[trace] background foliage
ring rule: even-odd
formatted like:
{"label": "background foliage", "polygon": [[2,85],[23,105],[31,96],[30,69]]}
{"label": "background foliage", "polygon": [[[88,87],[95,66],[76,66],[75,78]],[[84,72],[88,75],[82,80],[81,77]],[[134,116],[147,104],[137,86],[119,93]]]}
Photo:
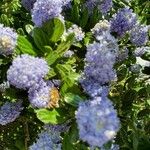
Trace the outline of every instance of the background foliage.
{"label": "background foliage", "polygon": [[[79,142],[78,131],[74,118],[74,112],[76,109],[79,101],[83,101],[86,97],[77,81],[84,66],[83,58],[85,57],[86,49],[86,45],[93,40],[90,33],[90,29],[101,19],[102,15],[95,10],[93,16],[88,17],[88,13],[86,9],[80,9],[81,5],[79,4],[84,0],[74,0],[73,10],[66,12],[67,21],[66,26],[70,27],[70,23],[74,23],[82,27],[86,35],[83,41],[79,43],[73,43],[74,37],[73,33],[68,36],[66,41],[61,41],[60,37],[63,33],[65,29],[61,21],[57,19],[54,19],[48,22],[41,28],[34,28],[34,35],[30,36],[30,32],[33,28],[33,24],[31,21],[30,13],[23,8],[19,0],[0,0],[0,23],[15,28],[19,35],[18,44],[14,55],[22,54],[26,53],[35,56],[40,56],[44,57],[52,68],[46,78],[49,79],[57,79],[61,80],[61,86],[59,90],[61,97],[61,102],[60,107],[52,110],[42,109],[34,110],[29,104],[26,92],[13,87],[9,88],[4,92],[0,92],[0,105],[7,101],[15,101],[18,99],[23,99],[23,103],[24,109],[18,119],[6,126],[0,126],[0,150],[26,150],[34,141],[45,123],[60,124],[71,118],[72,121],[70,129],[63,135],[63,143],[62,150],[89,150],[87,143]],[[117,63],[115,67],[117,70],[118,81],[112,85],[109,97],[113,101],[118,113],[122,126],[116,137],[116,144],[119,144],[121,150],[150,150],[150,82],[149,78],[150,72],[150,67],[142,67],[142,79],[139,73],[130,72],[130,66],[136,63],[136,59],[132,54],[133,49],[134,49],[126,39],[119,42],[124,46],[129,45],[128,47],[131,54],[128,58],[122,62]],[[124,0],[114,0],[114,4],[115,8],[112,12],[122,7],[129,5],[138,15],[141,22],[148,25],[150,24],[150,0],[132,0],[130,4]],[[6,80],[6,72],[10,65],[13,58],[0,56],[0,83]],[[72,49],[75,53],[74,57],[66,58],[62,57],[68,49]],[[150,53],[146,53],[142,58],[144,60],[150,61]],[[109,149],[109,144],[105,146]],[[150,46],[150,42],[146,45]]]}

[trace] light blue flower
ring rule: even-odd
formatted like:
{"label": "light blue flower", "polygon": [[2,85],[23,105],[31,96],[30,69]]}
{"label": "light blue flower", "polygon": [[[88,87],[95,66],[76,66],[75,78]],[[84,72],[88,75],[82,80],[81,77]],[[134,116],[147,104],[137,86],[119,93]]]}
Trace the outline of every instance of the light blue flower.
{"label": "light blue flower", "polygon": [[40,81],[44,76],[48,73],[49,69],[47,62],[44,59],[35,57],[26,54],[22,54],[24,55],[19,56],[13,60],[12,64],[8,70],[7,73],[7,79],[10,83],[11,84],[16,87],[22,89],[26,89],[30,88]]}
{"label": "light blue flower", "polygon": [[93,99],[79,104],[79,107],[76,113],[76,117],[79,131],[79,135],[80,139],[87,143],[91,146],[96,146],[101,147],[101,146],[114,138],[116,134],[120,127],[120,122],[117,116],[117,112],[115,111],[111,102],[107,97],[97,97]]}
{"label": "light blue flower", "polygon": [[1,23],[0,25],[0,54],[4,55],[8,55],[12,54],[17,44],[17,37],[18,37],[17,33],[13,31],[14,30],[8,27],[4,27]]}
{"label": "light blue flower", "polygon": [[21,106],[22,102],[20,101],[13,103],[7,102],[3,105],[0,107],[0,123],[1,125],[5,125],[12,122],[16,120],[16,118],[18,118],[21,112],[22,109],[23,111],[23,107]]}

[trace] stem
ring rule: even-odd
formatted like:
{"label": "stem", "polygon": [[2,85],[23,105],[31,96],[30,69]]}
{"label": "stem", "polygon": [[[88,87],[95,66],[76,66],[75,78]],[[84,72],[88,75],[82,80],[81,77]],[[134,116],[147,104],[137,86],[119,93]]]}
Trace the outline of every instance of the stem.
{"label": "stem", "polygon": [[28,124],[26,120],[24,124],[25,138],[25,150],[28,150],[28,142],[30,139],[28,127]]}

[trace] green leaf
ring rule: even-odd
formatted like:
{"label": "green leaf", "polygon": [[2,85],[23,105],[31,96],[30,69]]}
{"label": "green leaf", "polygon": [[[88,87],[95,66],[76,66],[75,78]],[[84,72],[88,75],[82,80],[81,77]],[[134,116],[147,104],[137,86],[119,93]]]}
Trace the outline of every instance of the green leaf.
{"label": "green leaf", "polygon": [[47,109],[38,109],[40,110],[35,110],[36,114],[37,114],[37,118],[43,122],[43,123],[47,123],[56,124],[62,123],[66,120],[66,116],[65,112],[60,109],[55,109],[51,110]]}
{"label": "green leaf", "polygon": [[88,21],[88,15],[89,17],[88,13],[88,9],[85,7],[83,10],[82,15],[80,21],[81,19],[80,24],[80,25],[83,29],[85,27]]}
{"label": "green leaf", "polygon": [[117,77],[118,81],[123,81],[121,80],[125,79],[127,72],[127,67],[124,65],[122,65],[122,67],[121,65],[117,71]]}
{"label": "green leaf", "polygon": [[44,50],[44,46],[49,45],[49,40],[47,34],[44,33],[41,28],[34,28],[33,33],[33,37],[34,41],[37,46],[41,51],[46,52]]}
{"label": "green leaf", "polygon": [[71,93],[66,93],[64,96],[64,101],[69,104],[75,107],[77,107],[79,103],[79,102],[83,101],[83,98],[82,98],[78,95]]}
{"label": "green leaf", "polygon": [[69,131],[65,134],[62,145],[62,150],[77,150],[76,145],[79,138],[78,135],[78,131],[77,126],[74,122],[74,124],[72,124],[72,126]]}
{"label": "green leaf", "polygon": [[55,18],[53,19],[52,19],[47,22],[42,26],[44,27],[42,27],[44,32],[47,33],[48,37],[50,41],[50,42],[54,42],[54,43],[60,40],[60,38],[63,34],[65,29],[64,26],[64,24],[59,20],[61,19]]}
{"label": "green leaf", "polygon": [[132,107],[133,101],[135,101],[137,97],[137,92],[134,90],[127,90],[124,94],[122,100],[122,110],[126,111],[130,111]]}
{"label": "green leaf", "polygon": [[52,65],[54,62],[55,64],[55,62],[59,57],[59,55],[54,51],[53,51],[49,52],[49,54],[45,57],[47,58],[45,58],[48,64],[48,65]]}
{"label": "green leaf", "polygon": [[70,47],[73,42],[74,36],[74,34],[70,34],[67,38],[68,39],[64,42],[60,43],[55,51],[53,51],[49,49],[50,50],[48,54],[45,59],[46,59],[48,64],[51,65],[56,62],[56,60],[62,56]]}
{"label": "green leaf", "polygon": [[67,40],[59,44],[56,50],[57,53],[61,56],[69,49],[72,44],[74,40],[74,34],[70,34],[66,39]]}
{"label": "green leaf", "polygon": [[19,36],[18,38],[17,51],[23,53],[23,54],[27,54],[36,56],[37,55],[36,50],[33,46],[27,39],[25,36]]}

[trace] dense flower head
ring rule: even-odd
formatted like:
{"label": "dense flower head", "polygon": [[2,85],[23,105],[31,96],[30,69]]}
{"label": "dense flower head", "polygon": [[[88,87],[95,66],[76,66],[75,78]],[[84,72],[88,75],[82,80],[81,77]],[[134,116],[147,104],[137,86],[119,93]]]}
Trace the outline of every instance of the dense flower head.
{"label": "dense flower head", "polygon": [[87,50],[85,61],[84,74],[86,78],[92,78],[93,80],[101,85],[108,83],[116,78],[116,73],[114,69],[113,70],[113,66],[116,60],[116,52],[114,48],[113,50],[113,46],[108,46],[108,43],[105,41],[101,43],[94,42],[93,44],[88,45]]}
{"label": "dense flower head", "polygon": [[17,37],[18,37],[16,32],[12,31],[14,30],[8,27],[4,27],[1,23],[0,25],[0,54],[4,55],[8,55],[12,54],[17,44]]}
{"label": "dense flower head", "polygon": [[16,120],[16,118],[18,118],[22,109],[24,108],[22,107],[21,106],[22,102],[20,101],[13,103],[7,102],[3,105],[0,107],[0,123],[1,125],[5,125]]}
{"label": "dense flower head", "polygon": [[23,6],[24,6],[26,10],[31,11],[31,8],[32,10],[34,3],[37,1],[35,0],[22,0],[21,2]]}
{"label": "dense flower head", "polygon": [[80,82],[82,86],[82,89],[83,87],[85,94],[86,92],[89,96],[93,97],[98,96],[107,96],[109,91],[108,87],[104,86],[102,86],[96,81],[90,78],[84,78],[80,80]]}
{"label": "dense flower head", "polygon": [[137,19],[135,18],[137,18],[135,13],[131,12],[133,11],[127,7],[125,8],[123,8],[118,11],[117,14],[115,14],[111,20],[111,31],[117,33],[118,36],[122,36],[128,31],[132,29],[136,23]]}
{"label": "dense flower head", "polygon": [[91,30],[94,35],[94,36],[98,36],[102,34],[103,32],[110,31],[110,23],[106,20],[101,20],[94,26],[95,27],[91,29]]}
{"label": "dense flower head", "polygon": [[28,94],[29,92],[29,100],[32,106],[35,107],[40,108],[44,108],[48,107],[48,105],[51,99],[51,91],[54,86],[52,82],[45,82],[42,80],[37,84],[35,84],[37,85],[29,89]]}
{"label": "dense flower head", "polygon": [[150,47],[140,47],[136,48],[134,52],[134,56],[139,57],[140,57],[146,53],[146,52],[150,51]]}
{"label": "dense flower head", "polygon": [[45,23],[47,21],[56,17],[59,17],[62,11],[62,5],[63,7],[62,0],[37,0],[34,4],[34,6],[32,12],[32,20],[35,24],[35,25],[39,27],[43,25],[43,23]]}
{"label": "dense flower head", "polygon": [[101,85],[104,85],[111,82],[111,81],[116,80],[117,76],[116,77],[116,72],[109,63],[104,63],[103,61],[101,65],[95,65],[97,64],[85,66],[84,71],[84,73],[87,78],[89,77],[93,78],[93,80]]}
{"label": "dense flower head", "polygon": [[116,55],[118,48],[114,48],[113,46],[109,46],[114,44],[107,43],[107,41],[104,41],[103,43],[95,42],[91,44],[90,43],[87,47],[87,51],[86,55],[85,62],[89,64],[89,63],[92,64],[97,64],[99,67],[99,65],[103,65],[103,63],[108,63],[112,66],[114,63],[116,59]]}
{"label": "dense flower head", "polygon": [[101,13],[105,15],[110,9],[111,9],[113,5],[112,0],[88,0],[85,5],[89,10],[90,12],[94,10],[93,9],[96,7],[101,11],[99,12],[103,12]]}
{"label": "dense flower head", "polygon": [[48,73],[49,69],[47,62],[44,59],[36,57],[31,56],[27,54],[23,54],[23,55],[18,56],[13,60],[12,64],[8,70],[7,73],[7,79],[10,83],[11,84],[16,87],[21,89],[25,89],[30,88],[40,81],[44,76]]}
{"label": "dense flower head", "polygon": [[148,40],[148,26],[140,25],[139,24],[137,25],[131,30],[130,35],[130,40],[132,43],[133,44],[136,46],[141,46],[145,45]]}
{"label": "dense flower head", "polygon": [[29,150],[61,150],[61,143],[60,132],[56,132],[49,130],[44,131],[44,129],[38,136],[38,138],[36,142],[37,143],[34,143],[31,147],[30,145]]}
{"label": "dense flower head", "polygon": [[79,130],[79,138],[86,142],[91,146],[96,146],[100,147],[104,144],[111,140],[115,137],[116,133],[119,129],[120,125],[120,122],[117,116],[117,112],[115,111],[111,102],[107,97],[97,97],[92,100],[80,103],[79,106],[79,107],[76,113],[76,117]]}
{"label": "dense flower head", "polygon": [[77,41],[81,41],[84,37],[85,35],[83,31],[82,32],[82,28],[77,26],[78,25],[73,24],[67,31],[67,35],[73,33],[75,34],[75,40]]}

